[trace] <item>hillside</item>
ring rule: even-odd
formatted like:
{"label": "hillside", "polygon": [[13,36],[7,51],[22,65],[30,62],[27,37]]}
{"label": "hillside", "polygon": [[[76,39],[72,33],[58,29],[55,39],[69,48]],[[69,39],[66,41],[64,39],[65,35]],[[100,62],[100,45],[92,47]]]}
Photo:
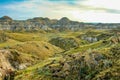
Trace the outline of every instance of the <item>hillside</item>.
{"label": "hillside", "polygon": [[[0,80],[118,80],[120,77],[120,59],[119,61],[120,55],[120,31],[118,27],[113,29],[114,28],[109,28],[112,26],[110,25],[119,26],[119,24],[93,24],[83,23],[75,21],[72,21],[66,17],[64,17],[59,20],[52,20],[48,18],[37,17],[35,18],[22,21],[23,20],[14,20],[7,16],[3,16],[5,17],[0,18],[0,68]],[[8,26],[3,26],[6,25]],[[81,25],[82,27],[79,26]],[[97,27],[99,26],[100,28]]]}
{"label": "hillside", "polygon": [[0,80],[120,80],[120,0],[0,0]]}
{"label": "hillside", "polygon": [[[0,34],[4,34],[6,38],[7,36],[7,39],[0,43],[1,51],[1,72],[3,79],[4,77],[6,78],[4,71],[12,70],[10,72],[14,72],[14,76],[13,73],[8,73],[11,78],[11,80],[61,80],[99,80],[97,79],[104,80],[118,80],[120,76],[120,70],[119,66],[120,66],[119,60],[120,56],[120,35],[119,31],[113,30],[114,31],[108,30],[93,30],[95,29],[89,30],[90,29],[86,30],[73,32],[72,31],[64,32],[44,32],[46,33],[38,32],[11,32],[7,31]],[[6,66],[2,65],[6,63]]]}
{"label": "hillside", "polygon": [[[18,32],[14,33],[9,32],[5,31],[7,32],[2,32],[0,33],[1,37],[0,35],[1,40],[0,47],[1,51],[0,49],[0,68],[1,66],[0,73],[1,74],[0,78],[4,78],[6,74],[9,74],[9,69],[11,72],[15,72],[13,71],[24,69],[28,67],[29,66],[33,65],[46,59],[54,55],[55,54],[59,53],[63,51],[62,49],[51,44],[47,42],[49,37],[50,36],[47,36],[43,38],[40,37],[47,34],[39,33],[25,33],[27,32],[21,33]],[[36,35],[37,34],[39,35]]]}
{"label": "hillside", "polygon": [[[112,38],[108,38],[107,40],[101,40],[97,42],[86,44],[79,47],[75,48],[72,49],[61,53],[61,55],[54,55],[54,57],[49,58],[45,60],[44,61],[44,62],[39,63],[24,70],[20,71],[17,72],[17,77],[16,75],[15,80],[25,80],[23,79],[30,80],[66,80],[99,80],[97,79],[104,80],[118,80],[120,76],[120,70],[119,66],[120,66],[119,60],[120,56],[120,46],[119,42],[114,43],[112,40],[113,40],[113,36]],[[117,37],[116,37],[117,39],[119,38]]]}

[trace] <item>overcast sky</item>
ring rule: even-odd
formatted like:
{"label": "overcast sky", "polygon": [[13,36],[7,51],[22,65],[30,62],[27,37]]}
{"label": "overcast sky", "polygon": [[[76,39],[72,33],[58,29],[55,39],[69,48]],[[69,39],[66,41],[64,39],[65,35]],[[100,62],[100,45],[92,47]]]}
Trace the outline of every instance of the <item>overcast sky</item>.
{"label": "overcast sky", "polygon": [[95,22],[114,23],[120,23],[120,0],[0,0],[0,17],[7,15],[13,18],[14,19],[26,19],[36,17],[47,17],[53,19],[59,19],[63,17],[67,17],[72,20],[84,22]]}

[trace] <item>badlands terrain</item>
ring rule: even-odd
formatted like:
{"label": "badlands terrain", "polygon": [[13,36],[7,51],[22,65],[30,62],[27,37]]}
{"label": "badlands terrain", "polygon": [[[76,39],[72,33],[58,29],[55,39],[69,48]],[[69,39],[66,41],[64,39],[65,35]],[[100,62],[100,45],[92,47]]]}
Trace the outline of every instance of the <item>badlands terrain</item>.
{"label": "badlands terrain", "polygon": [[4,16],[0,18],[0,80],[119,80],[120,78],[120,24],[118,23],[86,23],[75,21],[69,20],[68,18],[64,17],[59,20],[55,19],[44,18],[40,17],[36,17],[32,19],[24,20],[14,20],[8,16]]}

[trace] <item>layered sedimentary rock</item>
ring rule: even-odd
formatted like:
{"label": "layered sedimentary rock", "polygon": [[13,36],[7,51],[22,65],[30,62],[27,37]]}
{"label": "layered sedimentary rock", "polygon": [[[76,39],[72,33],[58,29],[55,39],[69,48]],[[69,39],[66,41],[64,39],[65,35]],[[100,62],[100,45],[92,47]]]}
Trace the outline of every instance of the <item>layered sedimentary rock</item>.
{"label": "layered sedimentary rock", "polygon": [[103,23],[105,24],[101,23],[96,23],[98,24],[92,23],[86,23],[75,21],[73,21],[69,19],[66,17],[61,18],[60,20],[54,19],[44,18],[40,17],[36,17],[31,19],[25,20],[14,20],[8,16],[4,16],[0,18],[0,30],[13,30],[11,31],[18,30],[18,31],[23,30],[27,31],[30,30],[38,30],[40,29],[45,30],[49,30],[56,29],[61,31],[68,30],[76,31],[77,30],[90,28],[103,29],[113,29],[120,28],[120,24],[118,23],[114,24],[110,23]]}

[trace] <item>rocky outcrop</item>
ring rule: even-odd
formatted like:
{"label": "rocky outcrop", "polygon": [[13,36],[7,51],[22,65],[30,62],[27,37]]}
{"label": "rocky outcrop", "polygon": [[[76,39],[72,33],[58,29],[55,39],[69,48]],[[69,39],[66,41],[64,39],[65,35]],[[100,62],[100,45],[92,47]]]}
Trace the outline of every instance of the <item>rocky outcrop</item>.
{"label": "rocky outcrop", "polygon": [[12,54],[11,55],[10,51],[4,50],[0,50],[0,78],[3,79],[5,78],[3,77],[7,77],[5,76],[9,75],[9,71],[11,71],[11,72],[15,70],[15,69],[11,64],[9,61],[9,60],[8,56],[9,58]]}
{"label": "rocky outcrop", "polygon": [[83,40],[85,40],[91,43],[96,42],[99,40],[97,36],[97,34],[100,34],[97,32],[92,31],[88,31],[84,34],[82,34],[76,37],[79,38]]}
{"label": "rocky outcrop", "polygon": [[96,37],[84,36],[83,36],[80,38],[89,42],[97,42],[98,40],[98,38]]}
{"label": "rocky outcrop", "polygon": [[[29,66],[31,65],[31,63],[27,63],[27,60],[23,62],[20,61],[24,59],[25,58],[22,58],[20,59],[21,54],[16,51],[12,50],[13,51],[7,50],[3,49],[5,50],[0,50],[0,78],[3,80],[8,80],[8,78],[14,78],[14,73],[15,71],[20,69],[24,69]],[[12,80],[14,79],[9,79]]]}
{"label": "rocky outcrop", "polygon": [[120,36],[114,36],[111,38],[111,42],[115,44],[120,43]]}
{"label": "rocky outcrop", "polygon": [[88,31],[84,34],[82,34],[76,37],[79,38],[83,40],[85,40],[91,43],[96,42],[101,40],[105,40],[109,39],[113,36],[115,35],[112,33],[111,33],[103,32],[105,33],[101,32],[96,32],[92,31]]}

